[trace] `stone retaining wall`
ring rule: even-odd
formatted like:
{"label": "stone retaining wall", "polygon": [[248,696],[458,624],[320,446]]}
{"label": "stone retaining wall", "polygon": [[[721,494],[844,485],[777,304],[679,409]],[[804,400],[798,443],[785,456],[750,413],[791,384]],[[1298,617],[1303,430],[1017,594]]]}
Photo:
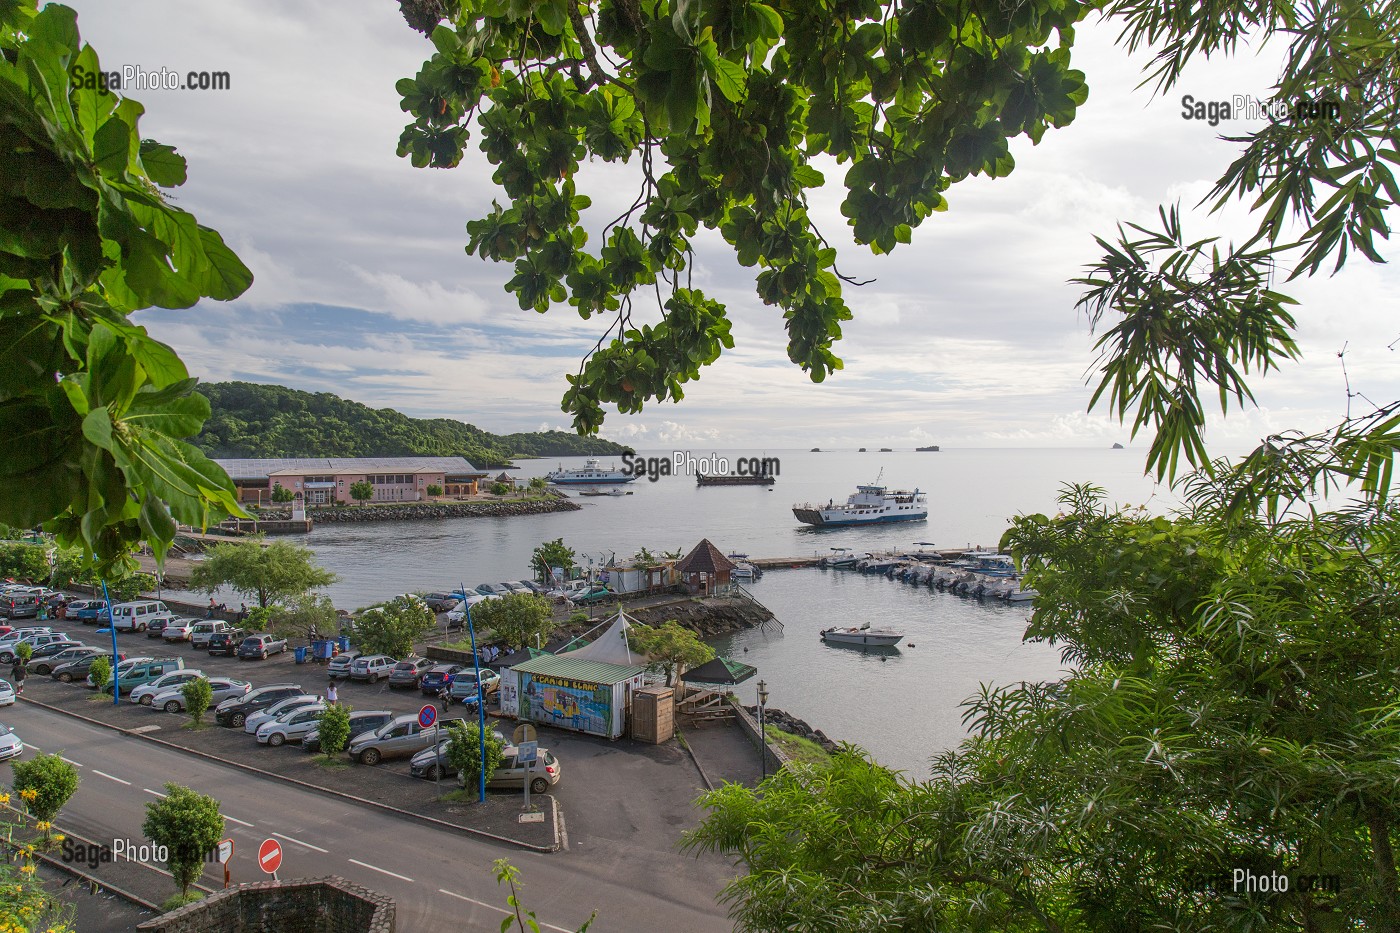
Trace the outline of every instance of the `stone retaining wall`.
{"label": "stone retaining wall", "polygon": [[141,924],[137,929],[154,933],[324,933],[395,933],[395,905],[391,899],[336,876],[318,879],[286,882],[271,881],[241,884]]}
{"label": "stone retaining wall", "polygon": [[[430,520],[454,518],[515,516],[579,510],[581,506],[562,496],[524,501],[504,499],[473,502],[379,504],[360,506],[343,506],[307,509],[307,516],[314,524],[331,523]],[[290,511],[285,509],[264,509],[254,514],[261,520],[285,520],[290,518]]]}

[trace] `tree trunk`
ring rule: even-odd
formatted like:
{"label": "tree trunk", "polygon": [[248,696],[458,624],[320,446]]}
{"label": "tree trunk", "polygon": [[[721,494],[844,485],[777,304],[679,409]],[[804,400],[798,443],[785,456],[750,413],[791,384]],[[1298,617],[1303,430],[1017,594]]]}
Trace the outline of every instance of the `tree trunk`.
{"label": "tree trunk", "polygon": [[1380,900],[1380,912],[1378,929],[1386,933],[1400,933],[1400,903],[1397,899],[1397,881],[1395,861],[1390,838],[1389,822],[1379,809],[1368,806],[1365,811],[1365,819],[1370,834]]}

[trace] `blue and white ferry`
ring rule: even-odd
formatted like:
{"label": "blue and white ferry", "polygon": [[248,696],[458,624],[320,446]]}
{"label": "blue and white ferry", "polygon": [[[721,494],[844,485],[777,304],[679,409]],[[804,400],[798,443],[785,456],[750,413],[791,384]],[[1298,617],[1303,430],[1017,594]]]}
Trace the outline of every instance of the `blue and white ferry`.
{"label": "blue and white ferry", "polygon": [[925,520],[928,516],[927,495],[916,488],[912,491],[887,489],[883,484],[857,485],[857,491],[849,496],[844,505],[829,501],[825,506],[806,503],[795,505],[792,510],[797,519],[806,524],[823,527]]}
{"label": "blue and white ferry", "polygon": [[589,458],[582,469],[563,470],[562,466],[557,470],[546,475],[546,479],[551,483],[557,485],[600,485],[629,483],[638,479],[640,475],[616,468],[602,469],[597,458]]}

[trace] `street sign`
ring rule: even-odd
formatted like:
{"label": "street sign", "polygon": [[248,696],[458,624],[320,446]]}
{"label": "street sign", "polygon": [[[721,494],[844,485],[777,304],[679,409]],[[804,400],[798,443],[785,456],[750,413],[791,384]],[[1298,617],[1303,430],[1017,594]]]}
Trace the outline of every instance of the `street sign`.
{"label": "street sign", "polygon": [[433,726],[437,719],[437,708],[433,705],[429,704],[423,706],[420,710],[418,716],[418,721],[421,727],[426,729]]}
{"label": "street sign", "polygon": [[534,763],[537,759],[538,742],[534,741],[524,741],[517,744],[517,763]]}
{"label": "street sign", "polygon": [[217,851],[217,858],[220,863],[227,864],[231,859],[234,849],[234,842],[230,839],[225,839],[218,844]]}
{"label": "street sign", "polygon": [[264,841],[259,848],[258,859],[259,867],[268,874],[274,874],[280,866],[282,859],[282,849],[279,843],[274,839],[269,838]]}
{"label": "street sign", "polygon": [[516,727],[513,733],[513,743],[518,747],[523,743],[535,742],[537,737],[536,730],[531,724],[521,724]]}

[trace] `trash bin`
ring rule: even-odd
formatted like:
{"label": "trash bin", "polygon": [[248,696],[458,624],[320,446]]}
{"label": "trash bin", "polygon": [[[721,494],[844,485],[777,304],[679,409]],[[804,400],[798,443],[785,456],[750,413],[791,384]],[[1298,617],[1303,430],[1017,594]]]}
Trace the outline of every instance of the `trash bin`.
{"label": "trash bin", "polygon": [[307,649],[305,646],[299,646],[294,649],[295,659],[295,663],[299,665],[306,663]]}
{"label": "trash bin", "polygon": [[342,654],[350,650],[350,638],[347,636],[339,636],[338,641],[339,649]]}

